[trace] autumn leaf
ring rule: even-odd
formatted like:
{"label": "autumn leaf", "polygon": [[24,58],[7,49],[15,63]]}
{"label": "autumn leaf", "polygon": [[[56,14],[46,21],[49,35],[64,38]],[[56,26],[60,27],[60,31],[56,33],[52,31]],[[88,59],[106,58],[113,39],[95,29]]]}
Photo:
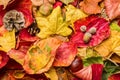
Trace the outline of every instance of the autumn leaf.
{"label": "autumn leaf", "polygon": [[15,31],[13,30],[14,31],[4,33],[3,36],[0,36],[0,50],[2,50],[6,52],[7,52],[13,48],[15,48],[16,41],[15,38]]}
{"label": "autumn leaf", "polygon": [[66,21],[71,22],[69,23],[73,25],[74,22],[79,19],[87,17],[88,15],[84,13],[81,9],[78,9],[71,5],[68,5],[64,8],[66,8]]}
{"label": "autumn leaf", "polygon": [[44,74],[51,80],[58,80],[58,76],[56,72],[55,68],[52,68],[47,72]]}
{"label": "autumn leaf", "polygon": [[3,5],[4,6],[4,10],[5,9],[9,2],[15,1],[13,0],[0,0],[0,5]]}
{"label": "autumn leaf", "polygon": [[106,9],[106,12],[109,18],[109,19],[113,20],[111,19],[119,18],[120,16],[120,6],[119,8],[120,4],[120,0],[104,0],[104,4]]}
{"label": "autumn leaf", "polygon": [[38,74],[45,72],[49,70],[52,65],[53,62],[55,58],[56,52],[56,50],[61,43],[62,41],[56,38],[48,37],[50,38],[44,39],[42,40],[37,42],[32,46],[30,48],[27,52],[26,57],[25,55],[25,60],[23,66],[24,69],[27,73],[32,74],[36,74],[40,73]]}
{"label": "autumn leaf", "polygon": [[99,5],[97,4],[103,0],[82,0],[84,1],[80,2],[80,6],[83,11],[88,14],[96,14],[101,12],[101,9]]}
{"label": "autumn leaf", "polygon": [[42,38],[46,38],[50,36],[55,34],[63,36],[67,36],[71,34],[72,31],[69,27],[68,29],[68,24],[65,20],[64,22],[61,12],[61,8],[59,6],[53,10],[51,14],[47,17],[42,16],[38,16],[40,15],[40,13],[36,15],[39,15],[35,17],[37,18],[36,19],[39,29],[40,27],[40,33],[37,34],[38,37]]}
{"label": "autumn leaf", "polygon": [[104,41],[99,45],[94,48],[101,56],[106,57],[109,55],[112,55],[110,54],[115,53],[120,56],[120,32],[119,32],[115,30],[113,30],[112,32],[111,30],[111,35],[109,39],[108,37],[108,39]]}
{"label": "autumn leaf", "polygon": [[73,2],[75,0],[59,0],[65,4],[67,4]]}

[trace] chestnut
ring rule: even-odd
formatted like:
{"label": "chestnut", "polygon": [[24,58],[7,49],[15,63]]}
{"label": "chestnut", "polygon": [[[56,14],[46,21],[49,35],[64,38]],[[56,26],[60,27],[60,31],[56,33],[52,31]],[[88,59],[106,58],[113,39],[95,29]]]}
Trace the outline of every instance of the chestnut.
{"label": "chestnut", "polygon": [[82,59],[78,56],[77,55],[69,67],[69,70],[72,72],[76,72],[82,69],[83,68],[83,64]]}

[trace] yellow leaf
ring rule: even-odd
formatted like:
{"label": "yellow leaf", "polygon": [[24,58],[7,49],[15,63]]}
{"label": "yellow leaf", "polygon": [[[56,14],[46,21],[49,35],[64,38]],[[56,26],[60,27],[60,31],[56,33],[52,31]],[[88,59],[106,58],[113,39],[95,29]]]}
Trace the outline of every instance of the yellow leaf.
{"label": "yellow leaf", "polygon": [[0,50],[2,50],[6,52],[7,52],[13,48],[15,48],[16,41],[15,38],[15,31],[13,30],[14,31],[4,33],[3,36],[0,36]]}
{"label": "yellow leaf", "polygon": [[58,76],[55,69],[53,68],[52,68],[47,72],[44,74],[49,78],[51,79],[49,80],[58,80]]}
{"label": "yellow leaf", "polygon": [[115,31],[111,31],[111,35],[110,38],[109,38],[101,43],[101,44],[95,47],[94,49],[100,54],[104,57],[106,57],[112,54],[113,53],[115,53],[120,56],[120,32],[113,30]]}
{"label": "yellow leaf", "polygon": [[64,21],[64,20],[61,13],[61,9],[62,8],[59,7],[55,8],[49,16],[45,17],[46,16],[41,16],[40,13],[37,13],[36,15],[36,19],[38,26],[40,29],[40,34],[39,32],[37,36],[41,38],[46,38],[50,36],[55,34],[63,36],[67,36],[71,34],[72,32],[72,30],[68,27],[68,25],[69,27],[68,22]]}
{"label": "yellow leaf", "polygon": [[73,24],[76,20],[87,17],[88,15],[83,12],[82,10],[78,9],[71,5],[67,5],[69,6],[66,6],[67,11],[66,12],[66,21],[70,22],[70,24]]}

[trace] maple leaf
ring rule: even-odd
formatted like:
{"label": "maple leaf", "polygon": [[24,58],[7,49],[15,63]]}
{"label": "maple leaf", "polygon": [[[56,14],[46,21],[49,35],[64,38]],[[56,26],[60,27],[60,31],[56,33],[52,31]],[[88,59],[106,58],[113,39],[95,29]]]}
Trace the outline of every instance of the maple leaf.
{"label": "maple leaf", "polygon": [[53,10],[51,14],[47,17],[39,16],[40,12],[38,15],[37,17],[36,15],[36,19],[39,29],[40,27],[40,32],[36,35],[41,38],[46,38],[50,36],[51,35],[58,34],[56,35],[66,36],[70,35],[72,31],[68,26],[68,23],[65,21],[64,20],[61,13],[61,9],[59,6]]}

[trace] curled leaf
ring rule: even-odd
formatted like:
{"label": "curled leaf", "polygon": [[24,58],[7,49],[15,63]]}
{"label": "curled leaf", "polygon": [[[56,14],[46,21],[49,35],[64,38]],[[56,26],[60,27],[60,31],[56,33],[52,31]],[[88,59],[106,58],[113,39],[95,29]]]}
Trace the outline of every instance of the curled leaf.
{"label": "curled leaf", "polygon": [[38,12],[38,16],[36,16],[37,23],[39,28],[40,28],[40,33],[37,34],[38,37],[42,38],[46,38],[52,35],[56,35],[55,34],[63,36],[67,36],[71,34],[72,30],[68,27],[68,23],[65,21],[64,21],[61,13],[61,9],[59,6],[53,10],[51,14],[47,17],[41,16],[39,16],[40,12],[39,14]]}

